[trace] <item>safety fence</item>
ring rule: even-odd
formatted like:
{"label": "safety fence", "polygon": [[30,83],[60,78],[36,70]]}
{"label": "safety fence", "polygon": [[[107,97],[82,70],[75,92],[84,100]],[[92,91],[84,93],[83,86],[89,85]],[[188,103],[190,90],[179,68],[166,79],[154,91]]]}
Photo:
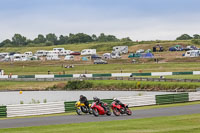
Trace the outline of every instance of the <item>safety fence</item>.
{"label": "safety fence", "polygon": [[27,104],[11,105],[7,105],[7,117],[12,117],[23,116],[40,115],[50,114],[59,113],[64,113],[65,111],[64,105],[63,103],[65,102],[50,102],[52,103],[48,103],[32,104]]}
{"label": "safety fence", "polygon": [[143,76],[160,76],[177,75],[200,75],[200,71],[192,71],[190,72],[159,72],[143,73],[111,73],[95,74],[72,74],[56,75],[51,75],[53,74],[47,75],[0,75],[0,79],[17,79],[15,78],[24,79],[44,79],[61,78],[77,78],[84,77],[88,78],[103,77],[126,77]]}
{"label": "safety fence", "polygon": [[0,118],[8,116],[7,115],[7,110],[6,106],[0,106]]}
{"label": "safety fence", "polygon": [[[27,116],[38,115],[51,114],[69,112],[74,112],[75,110],[75,102],[77,101],[73,101],[67,102],[62,101],[60,102],[41,103],[37,104],[22,104],[14,105],[0,106],[0,117],[10,117]],[[170,104],[177,103],[181,103],[191,101],[200,101],[200,92],[193,92],[189,93],[177,93],[173,94],[157,95],[152,95],[136,96],[124,97],[120,97],[118,98],[122,103],[127,104],[131,107],[143,106],[154,105]],[[103,99],[102,101],[111,105],[112,99]],[[92,103],[92,100],[90,100],[89,103]]]}

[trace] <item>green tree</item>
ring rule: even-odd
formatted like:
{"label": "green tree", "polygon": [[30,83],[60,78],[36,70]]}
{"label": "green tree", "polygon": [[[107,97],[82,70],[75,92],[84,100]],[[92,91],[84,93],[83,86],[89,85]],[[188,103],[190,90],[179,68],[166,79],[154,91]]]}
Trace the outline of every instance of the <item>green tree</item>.
{"label": "green tree", "polygon": [[60,35],[59,38],[58,44],[67,44],[68,42],[68,36],[66,36]]}
{"label": "green tree", "polygon": [[27,44],[27,42],[25,41],[27,41],[26,37],[23,36],[19,34],[15,34],[12,38],[12,41],[13,45],[18,46],[23,46]]}
{"label": "green tree", "polygon": [[126,42],[131,42],[132,40],[128,37],[124,38],[123,38],[119,41]]}
{"label": "green tree", "polygon": [[182,35],[181,36],[176,38],[176,40],[189,40],[193,38],[187,34],[184,34]]}
{"label": "green tree", "polygon": [[108,42],[111,41],[109,42],[113,41],[111,42],[119,41],[115,36],[111,35],[106,35],[103,33],[101,33],[97,40],[97,41],[102,42]]}
{"label": "green tree", "polygon": [[0,47],[3,46],[10,45],[11,46],[12,45],[12,41],[8,39],[5,40],[0,43]]}
{"label": "green tree", "polygon": [[51,33],[50,33],[46,35],[46,41],[51,42],[55,45],[56,43],[57,45],[57,36],[55,34]]}
{"label": "green tree", "polygon": [[33,40],[34,43],[36,44],[45,43],[46,42],[46,38],[41,34],[39,34],[38,37]]}
{"label": "green tree", "polygon": [[194,34],[193,37],[195,39],[200,39],[200,35],[196,34]]}

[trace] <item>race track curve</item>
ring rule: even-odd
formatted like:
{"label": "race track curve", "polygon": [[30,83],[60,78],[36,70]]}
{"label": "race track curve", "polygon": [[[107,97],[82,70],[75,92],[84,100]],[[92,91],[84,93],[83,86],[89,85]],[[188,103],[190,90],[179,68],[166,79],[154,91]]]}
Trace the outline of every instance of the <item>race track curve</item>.
{"label": "race track curve", "polygon": [[92,115],[80,115],[82,116],[74,115],[52,116],[46,117],[23,118],[0,120],[0,128],[9,128],[24,127],[37,126],[46,125],[65,124],[74,123],[91,122],[102,121],[121,120],[134,119],[143,118],[147,118],[163,116],[185,115],[188,114],[195,114],[200,113],[200,104],[195,104],[197,105],[191,105],[174,107],[162,108],[153,109],[139,110],[133,110],[133,115],[131,116],[125,116],[127,115],[119,116],[114,116],[113,114],[110,116],[103,116],[95,117]]}

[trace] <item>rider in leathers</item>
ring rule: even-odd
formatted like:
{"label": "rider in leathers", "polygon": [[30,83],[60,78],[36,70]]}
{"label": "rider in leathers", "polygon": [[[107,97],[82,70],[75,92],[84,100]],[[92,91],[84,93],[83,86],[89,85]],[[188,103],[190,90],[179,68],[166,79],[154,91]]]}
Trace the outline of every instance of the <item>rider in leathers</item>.
{"label": "rider in leathers", "polygon": [[85,105],[89,110],[89,103],[86,97],[82,95],[80,95],[80,101],[79,99],[80,102],[85,104]]}
{"label": "rider in leathers", "polygon": [[106,110],[107,110],[105,106],[104,107],[104,102],[102,102],[99,98],[95,97],[93,99],[95,100],[93,101],[97,103],[95,104],[102,106],[106,112]]}

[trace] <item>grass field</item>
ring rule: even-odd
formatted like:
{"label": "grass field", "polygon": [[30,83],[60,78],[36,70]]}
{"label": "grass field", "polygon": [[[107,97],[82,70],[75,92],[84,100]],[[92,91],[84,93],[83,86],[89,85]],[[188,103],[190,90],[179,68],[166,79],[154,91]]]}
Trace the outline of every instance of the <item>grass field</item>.
{"label": "grass field", "polygon": [[180,63],[160,63],[158,64],[154,63],[134,64],[119,64],[121,63],[115,64],[100,64],[96,65],[92,64],[74,64],[75,67],[70,69],[64,68],[63,69],[62,65],[72,64],[71,63],[65,62],[56,62],[50,61],[52,62],[45,62],[38,61],[34,62],[18,62],[10,64],[10,63],[0,63],[1,69],[4,69],[6,74],[12,73],[14,76],[14,74],[21,75],[26,75],[43,74],[47,74],[47,71],[50,70],[52,74],[59,74],[60,71],[62,73],[64,70],[66,74],[86,73],[84,72],[87,71],[87,73],[121,73],[121,69],[123,73],[129,73],[142,71],[143,72],[174,72],[195,71],[200,71],[200,62]]}
{"label": "grass field", "polygon": [[[114,90],[145,90],[158,91],[162,90],[166,91],[176,91],[174,90],[180,91],[178,90],[184,91],[182,90],[189,91],[194,90],[199,87],[200,87],[200,83],[196,82],[198,83],[192,82],[193,83],[177,82],[161,82],[141,81],[135,81],[117,80],[93,80],[89,81],[86,81],[86,83],[88,82],[92,84],[91,88],[84,88],[84,86],[79,86],[78,88],[74,89],[69,88],[68,90]],[[67,81],[45,82],[39,81],[41,82],[22,81],[0,81],[0,90],[45,90],[50,87],[51,89],[53,86],[57,86],[53,89],[56,90],[63,90],[65,86],[67,83]]]}
{"label": "grass field", "polygon": [[29,82],[13,81],[0,81],[0,90],[44,90],[48,87],[52,87],[54,85],[58,84],[67,83],[63,81],[64,82],[60,81],[62,82],[33,82],[27,81]]}
{"label": "grass field", "polygon": [[80,51],[84,49],[97,49],[97,52],[101,53],[102,52],[111,52],[112,48],[112,47],[116,46],[125,45],[130,47],[130,51],[134,51],[140,49],[150,49],[157,44],[159,44],[163,46],[165,50],[168,50],[168,48],[177,44],[181,44],[184,46],[190,45],[191,43],[191,41],[190,40],[182,41],[174,40],[176,41],[151,41],[133,42],[96,42],[88,43],[70,44],[60,45],[50,46],[46,46],[24,47],[2,47],[0,48],[0,52],[18,52],[23,53],[28,51],[32,51],[34,53],[38,50],[51,50],[54,48],[63,48],[74,51]]}
{"label": "grass field", "polygon": [[9,129],[0,129],[0,133],[54,133],[52,132],[61,133],[66,133],[70,132],[77,133],[86,133],[90,132],[101,133],[199,133],[200,131],[200,114],[195,114],[191,115],[174,116],[164,117],[157,117],[153,118],[137,119],[126,120],[114,121],[99,122],[81,123],[77,124],[55,125],[43,126],[33,127],[15,128]]}

